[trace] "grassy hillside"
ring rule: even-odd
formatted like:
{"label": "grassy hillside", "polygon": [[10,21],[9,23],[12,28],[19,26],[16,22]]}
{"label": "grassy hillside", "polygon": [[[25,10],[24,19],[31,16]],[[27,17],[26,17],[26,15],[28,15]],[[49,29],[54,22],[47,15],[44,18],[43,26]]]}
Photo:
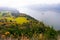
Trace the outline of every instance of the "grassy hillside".
{"label": "grassy hillside", "polygon": [[[17,17],[13,16],[11,13],[6,13],[6,14],[4,14],[4,17],[3,14],[0,15],[1,17],[0,17],[0,37],[2,37],[2,40],[5,37],[7,38],[7,37],[18,38],[18,40],[21,39],[23,37],[23,38],[28,38],[29,40],[32,39],[33,40],[33,39],[36,40],[37,39],[37,40],[56,40],[57,38],[56,37],[57,37],[57,33],[56,30],[53,27],[51,27],[45,24],[43,22],[40,22],[35,19],[34,18],[29,16],[30,15],[22,14]],[[34,38],[32,39],[32,38]],[[23,40],[23,39],[22,40]]]}
{"label": "grassy hillside", "polygon": [[25,17],[21,16],[17,17],[14,16],[10,13],[0,13],[0,21],[3,22],[1,21],[7,22],[5,21],[10,22],[10,21],[15,22],[13,21],[17,22],[15,23],[22,24],[30,21],[26,19],[28,19],[28,18],[24,16]]}

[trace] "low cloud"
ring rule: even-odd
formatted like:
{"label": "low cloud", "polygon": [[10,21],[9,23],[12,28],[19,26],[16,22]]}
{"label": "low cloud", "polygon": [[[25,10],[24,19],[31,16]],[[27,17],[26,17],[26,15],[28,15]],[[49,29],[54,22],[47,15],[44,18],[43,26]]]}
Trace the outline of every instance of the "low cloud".
{"label": "low cloud", "polygon": [[36,5],[27,6],[27,13],[33,17],[40,21],[42,21],[49,25],[54,26],[55,29],[59,30],[60,28],[60,4],[56,4],[48,5],[38,5],[40,4]]}
{"label": "low cloud", "polygon": [[44,4],[46,5],[36,4],[38,5],[34,5],[28,6],[28,8],[36,11],[50,11],[48,10],[53,11],[60,12],[60,4],[54,4],[50,5]]}

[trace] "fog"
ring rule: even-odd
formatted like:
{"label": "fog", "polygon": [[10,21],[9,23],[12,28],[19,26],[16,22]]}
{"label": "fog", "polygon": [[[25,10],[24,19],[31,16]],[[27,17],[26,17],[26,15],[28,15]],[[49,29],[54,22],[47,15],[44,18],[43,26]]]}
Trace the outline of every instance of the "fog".
{"label": "fog", "polygon": [[40,21],[42,21],[47,24],[51,26],[55,26],[53,27],[57,30],[60,30],[60,7],[59,9],[60,4],[56,5],[48,5],[44,6],[46,5],[40,6],[42,5],[38,6],[40,5],[36,5],[26,6],[26,8],[22,8],[25,10],[23,12],[31,16]]}

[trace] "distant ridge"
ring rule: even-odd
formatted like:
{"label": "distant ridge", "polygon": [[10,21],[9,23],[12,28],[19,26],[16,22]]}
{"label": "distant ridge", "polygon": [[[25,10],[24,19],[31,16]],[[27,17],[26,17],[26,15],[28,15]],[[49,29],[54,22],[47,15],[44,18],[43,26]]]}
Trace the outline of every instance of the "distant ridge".
{"label": "distant ridge", "polygon": [[3,11],[9,11],[13,13],[19,13],[19,11],[14,8],[4,7],[0,7],[0,12]]}
{"label": "distant ridge", "polygon": [[10,12],[12,15],[17,17],[17,15],[18,17],[20,13],[17,9],[13,8],[5,7],[0,7],[0,13],[3,12],[3,13]]}

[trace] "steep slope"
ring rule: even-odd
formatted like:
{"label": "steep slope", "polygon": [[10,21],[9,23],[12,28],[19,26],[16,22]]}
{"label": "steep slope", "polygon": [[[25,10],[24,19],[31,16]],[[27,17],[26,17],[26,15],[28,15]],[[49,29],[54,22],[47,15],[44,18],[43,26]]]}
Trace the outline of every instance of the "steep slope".
{"label": "steep slope", "polygon": [[[9,11],[1,11],[0,14],[0,22],[12,22],[10,21],[15,22],[19,24],[21,24],[26,23],[32,21],[32,20],[37,21],[37,20],[30,16],[23,13],[13,13]],[[17,14],[17,15],[16,16],[16,14]]]}
{"label": "steep slope", "polygon": [[[36,38],[40,40],[46,39],[47,40],[51,40],[52,38],[52,40],[56,39],[57,33],[53,28],[53,27],[48,26],[46,25],[42,22],[40,22],[34,18],[30,16],[23,13],[13,13],[9,11],[4,10],[6,11],[1,11],[0,14],[0,37],[4,37],[6,38],[6,39],[10,37],[11,38],[18,38],[18,40],[21,39],[22,38],[22,36],[27,38],[28,36],[29,39],[33,37],[34,39],[35,40],[36,40],[35,37]],[[16,14],[17,14],[17,15],[16,16]],[[37,38],[37,37],[38,37],[39,38]],[[42,38],[41,39],[41,37],[42,37]],[[2,38],[2,39],[3,39],[4,38]],[[20,37],[21,37],[21,38],[20,38]]]}

